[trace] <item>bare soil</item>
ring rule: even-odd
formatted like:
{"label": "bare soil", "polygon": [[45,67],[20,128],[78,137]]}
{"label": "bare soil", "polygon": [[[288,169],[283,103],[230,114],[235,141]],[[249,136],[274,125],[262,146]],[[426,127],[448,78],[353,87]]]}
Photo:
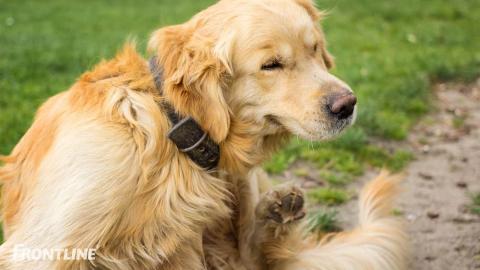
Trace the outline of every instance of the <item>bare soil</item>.
{"label": "bare soil", "polygon": [[[403,191],[398,201],[398,208],[406,219],[411,239],[412,258],[411,269],[420,270],[461,270],[480,269],[480,216],[473,214],[469,209],[471,202],[471,194],[480,192],[480,79],[471,85],[449,84],[438,84],[434,90],[436,108],[414,128],[406,143],[385,145],[385,147],[404,147],[410,149],[417,158],[405,169],[406,175]],[[356,212],[355,199],[340,209],[340,217],[346,227],[352,226]],[[361,183],[374,176],[375,172],[371,172],[354,184],[360,188]]]}

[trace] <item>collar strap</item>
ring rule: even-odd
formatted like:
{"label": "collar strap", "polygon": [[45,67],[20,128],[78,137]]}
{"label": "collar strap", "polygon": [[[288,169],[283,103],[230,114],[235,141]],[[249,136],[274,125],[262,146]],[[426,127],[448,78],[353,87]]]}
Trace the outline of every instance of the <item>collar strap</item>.
{"label": "collar strap", "polygon": [[[210,170],[215,169],[218,165],[220,154],[219,145],[215,143],[193,118],[189,117],[183,117],[176,112],[171,103],[165,100],[162,104],[162,108],[165,110],[172,125],[172,128],[168,131],[167,136],[177,147],[182,152],[188,155],[190,159],[203,169]],[[163,69],[157,65],[157,57],[153,56],[149,61],[149,67],[154,79],[155,85],[160,95],[163,95]]]}

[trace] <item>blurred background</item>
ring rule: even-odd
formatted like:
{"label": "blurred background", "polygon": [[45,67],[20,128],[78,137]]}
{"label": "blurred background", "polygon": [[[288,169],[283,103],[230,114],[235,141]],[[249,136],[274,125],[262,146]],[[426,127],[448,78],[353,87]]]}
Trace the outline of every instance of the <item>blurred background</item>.
{"label": "blurred background", "polygon": [[[277,182],[294,179],[308,190],[312,211],[310,217],[312,231],[335,231],[349,226],[358,186],[380,168],[406,172],[405,194],[394,214],[406,217],[422,251],[416,252],[414,266],[420,269],[480,269],[480,224],[477,217],[480,212],[480,180],[477,168],[480,163],[479,127],[480,116],[479,81],[475,79],[480,75],[480,0],[379,1],[359,0],[317,0],[317,6],[330,14],[322,21],[331,53],[335,56],[337,67],[332,71],[349,84],[359,96],[359,116],[355,126],[334,142],[315,143],[292,139],[290,145],[264,165]],[[100,59],[112,57],[127,39],[136,38],[139,51],[144,52],[149,33],[161,26],[183,22],[199,11],[215,2],[210,0],[182,0],[118,1],[96,0],[71,1],[61,0],[0,0],[0,154],[8,154],[30,125],[37,107],[49,97],[68,88],[80,74],[94,66]],[[446,233],[453,234],[452,239],[442,239]]]}

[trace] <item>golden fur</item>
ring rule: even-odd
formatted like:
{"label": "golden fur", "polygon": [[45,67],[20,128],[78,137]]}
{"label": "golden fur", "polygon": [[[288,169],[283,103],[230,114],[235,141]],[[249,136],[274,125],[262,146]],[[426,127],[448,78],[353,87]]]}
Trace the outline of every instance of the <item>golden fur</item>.
{"label": "golden fur", "polygon": [[[112,60],[102,62],[85,74],[67,91],[50,98],[38,111],[34,123],[9,156],[3,158],[5,164],[0,170],[0,179],[3,184],[3,225],[7,240],[0,248],[0,269],[196,269],[323,269],[404,269],[406,240],[399,221],[389,215],[391,201],[397,181],[383,174],[364,189],[360,201],[360,225],[355,231],[329,237],[318,243],[303,237],[301,222],[297,220],[278,224],[268,218],[269,205],[295,191],[300,197],[302,193],[290,185],[271,187],[265,174],[258,166],[293,133],[307,139],[322,140],[336,135],[353,121],[354,115],[342,121],[333,119],[322,109],[327,96],[350,87],[326,71],[334,62],[326,50],[323,34],[317,22],[321,15],[309,0],[223,0],[200,13],[184,24],[161,28],[153,34],[149,44],[150,51],[158,57],[158,64],[164,68],[164,96],[159,96],[147,63],[135,50],[134,45],[128,45]],[[168,119],[158,104],[167,99],[180,114],[192,116],[221,148],[221,159],[217,171],[209,173],[203,170],[177,149],[165,136],[170,127]],[[33,248],[98,248],[95,261],[12,261],[12,250],[18,243]],[[265,62],[281,61],[282,69],[261,69]]]}

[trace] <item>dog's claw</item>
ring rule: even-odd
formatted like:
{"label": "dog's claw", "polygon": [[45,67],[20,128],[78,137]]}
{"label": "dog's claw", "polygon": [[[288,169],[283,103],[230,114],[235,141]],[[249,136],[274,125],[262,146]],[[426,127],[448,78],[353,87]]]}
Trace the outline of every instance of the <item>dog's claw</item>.
{"label": "dog's claw", "polygon": [[294,218],[296,220],[303,219],[301,218],[305,217],[306,213],[304,211],[298,212],[297,216],[296,214]]}

